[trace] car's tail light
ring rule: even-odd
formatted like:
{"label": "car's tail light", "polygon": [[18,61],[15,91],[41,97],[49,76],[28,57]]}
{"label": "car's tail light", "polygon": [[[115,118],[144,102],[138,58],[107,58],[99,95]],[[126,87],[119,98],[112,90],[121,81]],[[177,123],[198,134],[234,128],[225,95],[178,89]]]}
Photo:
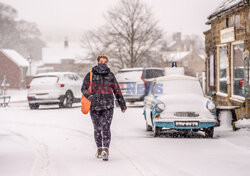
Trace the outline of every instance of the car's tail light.
{"label": "car's tail light", "polygon": [[156,118],[160,118],[160,114],[156,114],[155,117]]}
{"label": "car's tail light", "polygon": [[28,90],[30,87],[30,85],[28,85],[27,88]]}
{"label": "car's tail light", "polygon": [[145,88],[146,86],[146,82],[143,78],[143,73],[142,71],[141,80],[143,81]]}
{"label": "car's tail light", "polygon": [[244,86],[244,79],[241,79],[239,82],[239,86]]}
{"label": "car's tail light", "polygon": [[[65,84],[61,84],[63,83],[59,84],[60,87],[65,87]],[[59,83],[60,78],[58,76],[57,80],[57,83]]]}

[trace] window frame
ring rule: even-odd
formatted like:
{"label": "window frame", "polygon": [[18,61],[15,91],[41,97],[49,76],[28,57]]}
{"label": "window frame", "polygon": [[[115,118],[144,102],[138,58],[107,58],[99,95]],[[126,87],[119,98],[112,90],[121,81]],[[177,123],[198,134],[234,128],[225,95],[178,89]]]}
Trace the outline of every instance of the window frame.
{"label": "window frame", "polygon": [[[245,97],[237,95],[234,95],[234,51],[233,49],[234,45],[240,44],[244,44],[245,45],[244,41],[240,40],[238,41],[232,42],[231,45],[231,96],[232,98],[241,100],[245,101]],[[244,65],[243,66],[244,68]]]}
{"label": "window frame", "polygon": [[[217,79],[216,83],[217,87],[217,92],[216,94],[220,96],[227,97],[228,97],[228,92],[226,93],[220,91],[220,51],[219,53],[220,49],[218,48],[225,46],[227,47],[227,51],[228,49],[228,48],[227,44],[221,44],[217,45],[217,56],[216,54],[217,62],[217,70],[216,68],[217,74],[216,73]],[[228,70],[229,64],[227,61],[228,66],[227,64],[226,73],[226,77],[228,80],[229,75]],[[228,59],[228,54],[227,57]]]}
{"label": "window frame", "polygon": [[[215,54],[212,52],[210,52],[208,58],[208,65],[207,63],[208,67],[208,76],[209,74],[208,79],[209,77],[208,82],[208,86],[210,87],[214,87],[216,85],[215,80]],[[213,62],[211,65],[211,55],[213,60]]]}

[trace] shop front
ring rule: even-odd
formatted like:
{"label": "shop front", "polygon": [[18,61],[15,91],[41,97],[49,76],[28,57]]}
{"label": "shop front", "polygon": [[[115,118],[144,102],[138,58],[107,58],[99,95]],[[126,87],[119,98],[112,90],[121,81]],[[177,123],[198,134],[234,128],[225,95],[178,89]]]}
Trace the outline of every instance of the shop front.
{"label": "shop front", "polygon": [[205,32],[204,32],[206,40],[206,74],[207,72],[206,93],[209,95],[213,95],[213,98],[218,106],[226,108],[235,108],[236,115],[237,119],[246,118],[250,118],[250,84],[249,80],[250,75],[249,58],[249,18],[250,14],[249,9],[249,5],[244,2],[246,1],[239,1],[238,6],[230,6],[230,4],[226,4],[228,9],[223,9],[223,11],[218,10],[208,17],[207,25],[211,25],[211,29]]}

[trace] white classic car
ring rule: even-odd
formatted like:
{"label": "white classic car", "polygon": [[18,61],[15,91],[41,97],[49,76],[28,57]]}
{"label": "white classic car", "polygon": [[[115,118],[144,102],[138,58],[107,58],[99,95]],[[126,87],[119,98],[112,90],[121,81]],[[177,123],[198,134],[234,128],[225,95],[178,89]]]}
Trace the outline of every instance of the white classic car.
{"label": "white classic car", "polygon": [[197,78],[181,75],[173,75],[157,78],[153,80],[149,95],[145,97],[144,102],[144,115],[146,123],[146,127],[147,131],[152,130],[155,137],[159,135],[163,129],[168,130],[173,130],[181,132],[186,134],[191,131],[201,131],[205,132],[205,137],[212,138],[214,131],[214,127],[217,123],[216,116],[216,106],[214,102],[204,96],[201,86]]}

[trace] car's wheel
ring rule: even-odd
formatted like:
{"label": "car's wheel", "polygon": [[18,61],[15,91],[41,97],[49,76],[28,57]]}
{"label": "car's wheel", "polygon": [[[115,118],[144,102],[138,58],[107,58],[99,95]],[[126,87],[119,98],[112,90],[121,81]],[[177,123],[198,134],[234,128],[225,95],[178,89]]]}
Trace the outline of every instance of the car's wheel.
{"label": "car's wheel", "polygon": [[205,137],[208,138],[213,138],[214,131],[214,127],[209,127],[211,128],[207,128],[205,131]]}
{"label": "car's wheel", "polygon": [[152,131],[152,127],[151,126],[147,124],[147,121],[146,124],[146,131]]}
{"label": "car's wheel", "polygon": [[73,94],[69,91],[67,91],[64,97],[63,102],[60,102],[59,105],[60,108],[71,108],[73,103]]}
{"label": "car's wheel", "polygon": [[33,104],[29,104],[30,109],[38,109],[39,108],[39,104],[35,104],[37,103]]}
{"label": "car's wheel", "polygon": [[154,126],[153,131],[153,135],[154,137],[158,137],[160,135],[161,131],[161,129],[163,128]]}

